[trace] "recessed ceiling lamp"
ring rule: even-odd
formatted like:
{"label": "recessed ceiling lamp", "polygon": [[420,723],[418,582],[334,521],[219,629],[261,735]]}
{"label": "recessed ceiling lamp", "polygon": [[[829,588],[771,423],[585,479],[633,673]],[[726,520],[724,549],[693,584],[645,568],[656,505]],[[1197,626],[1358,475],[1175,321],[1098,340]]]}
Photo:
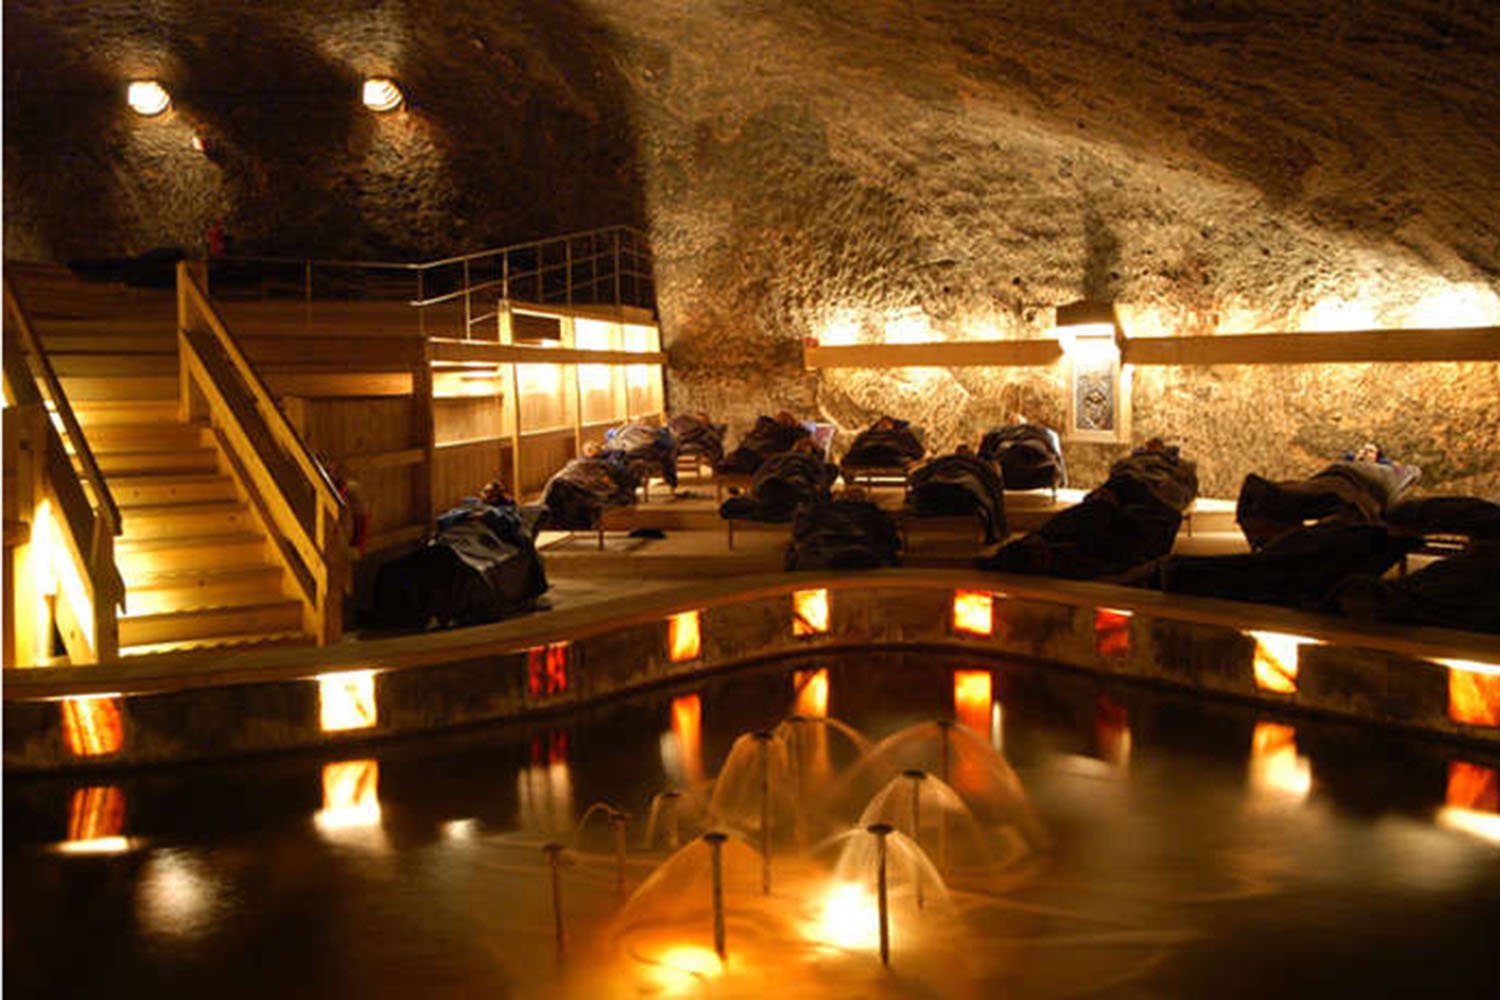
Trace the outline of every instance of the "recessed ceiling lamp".
{"label": "recessed ceiling lamp", "polygon": [[171,102],[169,94],[156,80],[142,80],[130,82],[127,92],[127,100],[131,108],[139,114],[149,117],[159,115],[168,109]]}
{"label": "recessed ceiling lamp", "polygon": [[369,109],[376,112],[385,112],[395,110],[403,103],[403,93],[392,79],[380,77],[371,77],[364,81],[362,95],[364,105]]}

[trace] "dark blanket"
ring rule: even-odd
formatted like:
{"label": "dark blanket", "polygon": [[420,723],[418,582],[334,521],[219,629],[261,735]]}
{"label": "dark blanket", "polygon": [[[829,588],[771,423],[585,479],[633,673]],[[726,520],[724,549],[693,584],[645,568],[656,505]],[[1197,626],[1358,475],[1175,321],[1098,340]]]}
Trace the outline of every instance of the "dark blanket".
{"label": "dark blanket", "polygon": [[769,416],[763,416],[758,418],[753,428],[742,438],[740,446],[715,465],[715,472],[735,474],[753,474],[763,461],[771,455],[789,451],[798,441],[812,434],[802,423],[784,424]]}
{"label": "dark blanket", "polygon": [[900,558],[901,540],[894,519],[871,502],[858,500],[835,500],[798,507],[793,524],[793,540],[787,551],[785,565],[788,570],[873,568],[897,564]]}
{"label": "dark blanket", "polygon": [[831,487],[838,474],[838,469],[811,452],[793,451],[770,456],[763,462],[754,475],[748,494],[728,498],[720,507],[721,516],[728,519],[782,523],[790,521],[799,504],[827,501]]}
{"label": "dark blanket", "polygon": [[596,525],[601,511],[607,508],[627,506],[633,503],[638,480],[633,472],[621,461],[603,457],[580,457],[572,460],[549,479],[545,487],[543,501],[549,511],[548,526],[563,530],[588,530]]}
{"label": "dark blanket", "polygon": [[608,431],[601,457],[622,462],[627,466],[638,481],[644,481],[651,473],[659,474],[673,490],[677,487],[676,461],[678,452],[677,440],[670,430],[646,424],[628,424]]}
{"label": "dark blanket", "polygon": [[1171,556],[1161,565],[1161,584],[1164,591],[1316,610],[1330,609],[1336,585],[1356,573],[1378,576],[1395,566],[1416,543],[1375,524],[1320,524],[1292,530],[1276,538],[1258,552],[1219,556]]}
{"label": "dark blanket", "polygon": [[1500,504],[1479,498],[1456,496],[1436,496],[1402,501],[1388,508],[1385,521],[1394,528],[1416,534],[1460,535],[1475,539],[1500,540]]}
{"label": "dark blanket", "polygon": [[1005,489],[1018,490],[1063,487],[1067,485],[1067,476],[1059,436],[1051,428],[1030,424],[1019,424],[997,428],[984,434],[978,456],[997,462],[1001,468]]}
{"label": "dark blanket", "polygon": [[977,515],[984,527],[986,543],[994,543],[1007,532],[1003,496],[1004,486],[995,463],[967,454],[953,454],[934,459],[913,472],[909,478],[908,509],[920,517]]}
{"label": "dark blanket", "polygon": [[1466,552],[1436,562],[1401,579],[1383,580],[1373,575],[1354,576],[1343,581],[1334,598],[1338,607],[1345,615],[1365,620],[1441,626],[1500,634],[1500,543],[1489,540],[1472,545]]}
{"label": "dark blanket", "polygon": [[846,469],[885,468],[898,468],[921,459],[925,454],[925,447],[922,442],[920,431],[911,427],[908,421],[892,419],[893,426],[889,428],[871,426],[858,434],[843,459],[842,466]]}
{"label": "dark blanket", "polygon": [[1371,523],[1380,521],[1388,508],[1394,506],[1420,476],[1420,469],[1414,466],[1361,461],[1337,461],[1307,480],[1273,482],[1252,474],[1244,478],[1237,504],[1236,517],[1243,533],[1253,547],[1259,548],[1278,535],[1298,527],[1308,520],[1338,523]]}
{"label": "dark blanket", "polygon": [[987,569],[1077,579],[1089,579],[1121,575],[1170,553],[1185,509],[1196,495],[1197,483],[1194,464],[1180,458],[1175,448],[1162,451],[1140,451],[1114,464],[1107,482],[1087,495],[1083,502],[1054,515],[1039,529],[1007,545],[979,566]]}
{"label": "dark blanket", "polygon": [[699,455],[713,465],[719,462],[724,458],[724,439],[727,429],[727,424],[712,424],[692,414],[673,416],[668,427],[678,442],[679,455]]}
{"label": "dark blanket", "polygon": [[530,608],[548,586],[540,556],[534,547],[532,535],[514,507],[476,504],[449,511],[439,519],[439,530],[429,542],[380,568],[375,584],[376,617],[379,624],[395,626],[422,626],[435,619],[440,625],[469,625],[494,621]]}

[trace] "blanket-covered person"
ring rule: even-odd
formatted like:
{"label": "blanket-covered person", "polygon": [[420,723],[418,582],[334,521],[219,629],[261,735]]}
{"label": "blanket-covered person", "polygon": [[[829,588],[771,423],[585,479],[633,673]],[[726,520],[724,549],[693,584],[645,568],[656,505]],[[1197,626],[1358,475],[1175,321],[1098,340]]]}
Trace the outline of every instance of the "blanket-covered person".
{"label": "blanket-covered person", "polygon": [[588,530],[596,526],[599,515],[605,508],[628,506],[634,501],[638,480],[625,463],[617,458],[607,457],[592,441],[584,449],[584,454],[571,460],[548,480],[544,490],[543,502],[548,510],[547,526],[563,530]]}
{"label": "blanket-covered person", "polygon": [[919,517],[972,515],[978,517],[983,525],[987,545],[1003,538],[1007,530],[1003,498],[1004,486],[998,467],[992,462],[974,455],[967,445],[961,445],[954,453],[934,459],[911,473],[906,507]]}
{"label": "blanket-covered person", "polygon": [[1500,634],[1500,538],[1474,538],[1463,553],[1434,561],[1426,567],[1401,578],[1388,580],[1372,575],[1356,575],[1343,580],[1333,599],[1343,614],[1360,619],[1405,624],[1431,625]]}
{"label": "blanket-covered person", "polygon": [[1393,507],[1422,475],[1419,467],[1389,461],[1381,456],[1378,446],[1371,443],[1304,480],[1274,482],[1254,474],[1247,475],[1241,486],[1235,516],[1251,548],[1260,548],[1280,534],[1299,527],[1308,520],[1332,523],[1371,523],[1380,521],[1389,507]]}
{"label": "blanket-covered person", "polygon": [[727,424],[714,424],[706,413],[699,412],[690,414],[680,414],[671,418],[668,427],[677,440],[679,456],[698,456],[712,466],[724,459],[724,440]]}
{"label": "blanket-covered person", "polygon": [[1120,575],[1163,556],[1171,550],[1185,510],[1198,493],[1195,464],[1180,457],[1178,448],[1165,446],[1160,439],[1152,439],[1129,456],[1113,464],[1108,481],[1085,496],[1084,501],[1053,516],[1040,529],[1004,546],[993,556],[980,562],[981,568],[1075,579],[1088,579]]}
{"label": "blanket-covered person", "polygon": [[670,429],[643,423],[630,423],[608,431],[599,457],[620,461],[629,469],[638,481],[643,481],[652,474],[659,474],[673,491],[677,486],[676,462],[678,451],[677,440]]}
{"label": "blanket-covered person", "polygon": [[422,626],[436,619],[439,625],[468,625],[494,621],[530,608],[549,585],[532,535],[516,506],[498,481],[492,481],[476,496],[439,516],[433,537],[413,551],[382,566],[375,580],[376,619],[383,625]]}
{"label": "blanket-covered person", "polygon": [[1011,425],[995,428],[984,435],[979,450],[979,457],[999,463],[1006,489],[1021,490],[1066,487],[1067,475],[1059,436],[1054,429],[1028,422],[1018,414]]}
{"label": "blanket-covered person", "polygon": [[869,427],[858,434],[843,459],[842,466],[846,481],[852,480],[859,470],[874,468],[884,469],[904,467],[921,459],[925,454],[925,447],[920,438],[920,432],[906,421],[888,416],[882,416]]}
{"label": "blanket-covered person", "polygon": [[750,431],[744,435],[738,447],[714,466],[715,472],[730,474],[753,474],[769,455],[790,451],[798,441],[811,436],[809,429],[784,409],[774,416],[760,416]]}
{"label": "blanket-covered person", "polygon": [[828,500],[830,489],[838,474],[837,468],[823,460],[812,440],[805,438],[797,442],[792,451],[769,456],[755,472],[747,494],[729,497],[720,507],[721,516],[730,519],[776,522],[790,522],[797,505]]}
{"label": "blanket-covered person", "polygon": [[786,553],[785,566],[786,570],[837,569],[864,569],[899,564],[902,546],[899,531],[890,515],[865,498],[859,490],[846,490],[841,497],[799,506],[793,519],[793,540]]}

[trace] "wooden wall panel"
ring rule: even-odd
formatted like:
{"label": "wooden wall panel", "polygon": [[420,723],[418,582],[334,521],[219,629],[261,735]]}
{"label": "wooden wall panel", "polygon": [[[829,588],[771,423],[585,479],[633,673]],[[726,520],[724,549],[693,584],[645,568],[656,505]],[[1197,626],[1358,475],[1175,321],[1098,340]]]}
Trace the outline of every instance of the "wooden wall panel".
{"label": "wooden wall panel", "polygon": [[315,452],[334,458],[402,450],[413,447],[410,399],[399,397],[317,399],[304,399],[296,406],[302,414],[300,426],[296,417],[291,417],[307,443]]}
{"label": "wooden wall panel", "polygon": [[470,396],[454,398],[441,398],[434,401],[435,439],[438,445],[482,439],[498,439],[507,432],[504,419],[503,396]]}
{"label": "wooden wall panel", "polygon": [[503,442],[492,441],[439,448],[435,454],[435,462],[433,493],[434,509],[440,512],[449,508],[464,496],[472,496],[489,480],[498,477],[509,481],[509,445]]}
{"label": "wooden wall panel", "polygon": [[370,517],[369,534],[373,536],[419,523],[415,508],[414,471],[421,467],[409,466],[402,468],[380,469],[359,473],[358,480]]}
{"label": "wooden wall panel", "polygon": [[554,433],[530,435],[523,438],[521,460],[521,491],[525,497],[530,498],[540,494],[549,477],[573,457],[574,442],[572,428]]}

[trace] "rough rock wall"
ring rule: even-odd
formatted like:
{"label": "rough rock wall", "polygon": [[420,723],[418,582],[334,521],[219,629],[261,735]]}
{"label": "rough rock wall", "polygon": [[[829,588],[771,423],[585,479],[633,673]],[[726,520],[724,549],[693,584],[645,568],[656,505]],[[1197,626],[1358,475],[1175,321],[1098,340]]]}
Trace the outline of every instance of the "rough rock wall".
{"label": "rough rock wall", "polygon": [[[282,252],[417,258],[618,221],[644,223],[654,239],[673,408],[706,408],[743,429],[756,413],[781,407],[822,414],[850,432],[886,409],[926,424],[942,448],[1018,412],[1062,424],[1061,369],[805,373],[801,341],[1048,336],[1049,306],[1086,296],[1115,299],[1132,334],[1194,334],[1500,322],[1500,8],[1483,0],[1208,0],[1085,0],[1064,4],[1016,0],[499,0],[217,4],[187,0],[14,0],[5,7],[5,218],[7,254],[62,257],[194,242],[211,219],[224,218],[245,247]],[[1301,475],[1370,435],[1429,466],[1429,485],[1500,490],[1495,365],[1315,369],[1266,367],[1137,372],[1135,436],[1171,436],[1199,458],[1207,491],[1231,494],[1245,470]],[[119,88],[134,74],[165,77],[178,100],[171,121],[142,123],[120,109]],[[405,113],[372,117],[351,100],[364,73],[396,75],[412,100]],[[1077,479],[1095,481],[1119,448],[1078,447]],[[190,131],[208,138],[207,157],[187,147]]]}

